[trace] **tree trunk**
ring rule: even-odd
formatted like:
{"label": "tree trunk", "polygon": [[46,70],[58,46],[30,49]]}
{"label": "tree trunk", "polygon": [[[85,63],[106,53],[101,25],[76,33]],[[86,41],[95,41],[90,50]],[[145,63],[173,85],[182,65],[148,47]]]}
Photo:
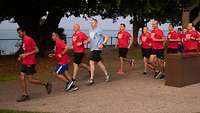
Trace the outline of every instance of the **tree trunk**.
{"label": "tree trunk", "polygon": [[[40,25],[40,23],[41,15],[37,15],[19,16],[15,17],[15,21],[17,22],[19,26],[24,28],[29,36],[30,36],[34,39],[40,50],[40,54],[43,55],[45,55],[45,52],[49,50],[52,50],[54,46],[54,44],[51,39],[51,34],[53,30],[57,28],[61,18],[62,18],[63,14],[61,11],[54,11],[50,12],[44,24],[42,25]],[[19,54],[21,50],[20,50],[15,54]]]}
{"label": "tree trunk", "polygon": [[47,18],[43,26],[41,26],[40,31],[40,36],[42,40],[41,41],[40,47],[41,49],[41,53],[46,54],[46,52],[53,49],[54,48],[54,44],[51,38],[51,37],[53,30],[54,30],[59,27],[58,26],[58,25],[60,21],[63,16],[64,12],[60,11],[51,11],[47,17]]}
{"label": "tree trunk", "polygon": [[144,25],[145,24],[143,19],[141,18],[142,19],[138,19],[135,17],[137,16],[133,17],[133,31],[134,43],[134,47],[138,47],[139,43],[138,45],[138,35],[140,28],[142,28]]}
{"label": "tree trunk", "polygon": [[186,9],[183,9],[182,14],[182,27],[185,28],[187,27],[187,25],[190,21],[190,10]]}

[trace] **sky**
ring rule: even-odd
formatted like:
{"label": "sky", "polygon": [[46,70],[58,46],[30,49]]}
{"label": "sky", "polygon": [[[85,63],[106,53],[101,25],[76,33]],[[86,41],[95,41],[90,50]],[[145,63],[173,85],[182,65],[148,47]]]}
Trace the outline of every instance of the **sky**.
{"label": "sky", "polygon": [[[96,17],[92,17],[98,20],[99,27],[104,30],[118,30],[119,28],[120,23],[122,23],[126,24],[126,29],[128,30],[132,30],[132,24],[129,23],[129,22],[131,18],[132,17],[128,17],[124,18],[120,17],[119,18],[114,24],[112,19],[106,19],[102,20],[100,16],[94,16]],[[59,25],[59,27],[62,27],[66,29],[72,29],[73,24],[78,23],[81,25],[81,29],[89,29],[90,27],[90,23],[88,22],[92,19],[90,18],[87,20],[84,19],[80,17],[76,17],[72,16],[68,18],[67,17],[63,17],[60,22]],[[0,30],[5,29],[15,29],[19,26],[15,23],[10,23],[7,19],[6,21],[2,21],[0,25]],[[165,24],[160,25],[161,29],[166,30],[168,25],[167,23]],[[150,21],[147,25],[149,28],[150,30],[151,28],[151,23]]]}

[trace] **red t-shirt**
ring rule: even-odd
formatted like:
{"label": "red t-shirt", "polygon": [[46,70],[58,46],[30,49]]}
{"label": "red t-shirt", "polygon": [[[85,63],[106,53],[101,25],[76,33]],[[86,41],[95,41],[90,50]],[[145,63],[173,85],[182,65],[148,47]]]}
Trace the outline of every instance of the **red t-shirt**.
{"label": "red t-shirt", "polygon": [[181,33],[177,33],[179,34],[179,37],[181,41],[177,43],[179,43],[179,45],[182,44],[184,36],[185,35]]}
{"label": "red t-shirt", "polygon": [[[23,43],[22,47],[25,54],[31,52],[35,50],[36,46],[35,42],[34,41],[31,37],[27,36],[26,35],[23,39]],[[37,64],[36,63],[36,53],[33,54],[28,56],[22,59],[22,64],[27,65]]]}
{"label": "red t-shirt", "polygon": [[164,41],[156,41],[153,39],[164,39],[164,35],[162,30],[158,29],[153,29],[151,33],[151,37],[153,41],[152,46],[153,49],[164,49]]}
{"label": "red t-shirt", "polygon": [[140,41],[143,49],[144,48],[147,49],[152,48],[152,44],[151,33],[147,32],[148,33],[142,33],[140,37]]}
{"label": "red t-shirt", "polygon": [[[77,32],[79,33],[74,33],[72,37],[72,39],[73,51],[76,53],[83,53],[85,50],[84,43],[83,42],[87,40],[87,38],[86,34],[82,32]],[[77,43],[82,43],[82,45],[78,46]]]}
{"label": "red t-shirt", "polygon": [[[198,46],[198,41],[194,40],[200,37],[199,36],[198,32],[197,32],[193,30],[191,31],[186,31],[185,35],[184,36],[183,42],[184,46],[184,49],[185,51],[190,50],[197,50]],[[190,39],[193,37],[195,39]]]}
{"label": "red t-shirt", "polygon": [[[172,31],[168,33],[168,37],[166,38],[171,39],[180,39],[180,35],[175,31]],[[177,49],[179,45],[179,41],[169,41],[168,44],[168,48]]]}
{"label": "red t-shirt", "polygon": [[118,36],[117,34],[118,38],[118,47],[121,48],[128,48],[129,44],[129,39],[131,39],[131,37],[130,33],[129,33],[125,31],[122,31],[118,32]]}
{"label": "red t-shirt", "polygon": [[67,44],[65,44],[65,42],[63,40],[59,39],[57,39],[55,43],[56,43],[55,48],[55,57],[57,61],[58,64],[68,64],[70,60],[69,61],[69,57],[67,53],[66,53],[63,55],[62,56],[60,59],[58,56],[60,54],[62,54],[62,53],[67,46]]}

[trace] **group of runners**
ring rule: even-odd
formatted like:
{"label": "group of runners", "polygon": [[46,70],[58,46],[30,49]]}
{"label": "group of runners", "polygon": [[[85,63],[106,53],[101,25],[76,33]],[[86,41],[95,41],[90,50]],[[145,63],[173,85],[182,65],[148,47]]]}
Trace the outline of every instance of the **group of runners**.
{"label": "group of runners", "polygon": [[198,52],[200,47],[200,36],[199,32],[195,30],[192,24],[193,23],[188,23],[187,28],[183,30],[180,28],[178,28],[178,31],[175,31],[174,26],[171,24],[168,25],[168,29],[169,31],[167,37],[165,38],[162,30],[158,28],[158,21],[153,21],[152,26],[152,31],[150,32],[148,32],[148,28],[146,27],[147,26],[143,27],[143,32],[140,37],[139,41],[141,45],[142,49],[142,53],[144,58],[144,70],[143,74],[145,75],[147,74],[147,70],[148,68],[154,71],[155,73],[154,77],[157,79],[164,79],[165,75],[165,50],[167,54],[190,53],[193,52]]}
{"label": "group of runners", "polygon": [[[57,61],[57,65],[55,66],[54,75],[60,80],[64,82],[64,91],[69,92],[75,91],[79,89],[76,83],[79,68],[82,67],[88,72],[89,76],[89,80],[87,81],[87,85],[91,85],[95,83],[94,79],[95,73],[95,65],[99,66],[105,76],[105,82],[109,82],[111,78],[110,74],[106,68],[102,60],[101,54],[104,47],[108,41],[109,37],[103,33],[101,29],[98,26],[98,21],[95,19],[91,19],[91,28],[89,31],[89,37],[84,33],[80,31],[80,24],[74,24],[73,27],[74,34],[72,35],[73,57],[73,72],[72,76],[68,73],[69,67],[70,59],[68,55],[68,47],[64,40],[66,37],[64,33],[64,29],[60,28],[53,31],[52,35],[52,39],[55,43],[55,47],[54,52],[47,55],[51,58],[53,58]],[[33,84],[39,85],[43,86],[46,90],[49,95],[52,91],[52,85],[50,82],[46,82],[32,78],[36,71],[35,67],[37,63],[36,59],[36,55],[39,51],[38,47],[32,38],[26,35],[26,31],[22,28],[18,28],[17,30],[19,37],[21,37],[23,41],[22,47],[24,52],[19,55],[18,59],[21,63],[21,67],[19,76],[20,86],[22,92],[22,96],[16,102],[21,102],[25,101],[30,100],[30,98],[27,85],[27,81]],[[142,51],[144,58],[144,74],[147,75],[147,68],[152,69],[155,73],[155,78],[160,79],[164,79],[164,67],[165,69],[164,52],[165,47],[164,44],[165,40],[164,35],[162,30],[158,28],[158,22],[154,21],[152,24],[153,31],[149,32],[147,27],[144,27],[142,35],[140,37],[140,43],[142,47]],[[179,47],[180,49],[183,43],[185,53],[186,52],[190,52],[197,51],[198,46],[199,36],[198,32],[194,30],[191,24],[188,24],[188,27],[184,34],[180,34],[175,31],[172,24],[169,25],[169,31],[167,39],[168,43],[167,53],[178,53]],[[130,64],[130,67],[134,67],[134,58],[127,58],[127,53],[133,42],[133,38],[130,33],[126,31],[126,24],[120,24],[120,29],[117,35],[116,48],[120,49],[119,50],[119,62],[120,64],[117,70],[117,74],[122,75],[124,74],[124,63]],[[82,62],[86,50],[85,45],[90,43],[90,55],[89,65]]]}

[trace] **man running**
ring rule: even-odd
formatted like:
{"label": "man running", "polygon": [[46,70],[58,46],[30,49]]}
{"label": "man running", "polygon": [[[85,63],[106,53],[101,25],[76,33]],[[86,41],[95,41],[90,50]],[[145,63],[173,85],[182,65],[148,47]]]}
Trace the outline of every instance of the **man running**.
{"label": "man running", "polygon": [[199,35],[197,31],[193,30],[193,26],[192,23],[188,23],[187,30],[184,35],[183,41],[184,47],[184,52],[197,52],[198,48],[198,45]]}
{"label": "man running", "polygon": [[120,24],[120,31],[118,33],[116,43],[116,47],[120,48],[119,49],[119,50],[120,66],[117,72],[117,74],[123,75],[124,73],[123,69],[124,63],[124,62],[128,62],[131,66],[132,67],[133,67],[134,61],[134,59],[130,59],[126,58],[127,56],[128,50],[131,46],[133,42],[133,39],[131,35],[129,35],[131,34],[127,32],[125,28],[126,28],[125,24],[121,23],[123,24]]}
{"label": "man running", "polygon": [[90,29],[89,34],[90,38],[89,38],[91,54],[91,57],[89,63],[90,61],[90,69],[91,75],[89,80],[88,81],[88,85],[90,85],[94,84],[94,74],[95,68],[95,64],[96,62],[101,69],[106,77],[106,80],[104,81],[109,82],[110,80],[110,75],[105,67],[105,66],[102,61],[101,55],[103,47],[104,47],[107,42],[109,38],[109,37],[103,34],[101,30],[101,29],[98,28],[97,23],[98,23],[96,19],[92,19],[91,24],[91,31]]}
{"label": "man running", "polygon": [[168,29],[169,29],[168,38],[167,36],[168,42],[168,46],[167,53],[170,54],[174,54],[178,53],[179,42],[182,41],[180,39],[180,35],[174,30],[174,26],[171,24],[169,24]]}
{"label": "man running", "polygon": [[153,61],[155,65],[156,70],[160,70],[153,76],[157,79],[165,77],[163,76],[164,70],[164,40],[165,42],[164,37],[164,35],[162,30],[158,28],[158,21],[153,21],[152,26],[153,29],[151,33],[151,37],[153,41],[152,47],[153,49]]}
{"label": "man running", "polygon": [[72,37],[73,53],[74,57],[73,64],[74,69],[73,72],[73,76],[72,80],[74,81],[76,80],[76,76],[78,72],[80,66],[81,66],[86,69],[88,70],[88,71],[90,75],[90,69],[88,65],[84,63],[82,63],[82,60],[84,56],[85,48],[85,44],[89,43],[88,42],[88,38],[85,33],[81,32],[80,31],[80,25],[78,24],[74,24],[73,27],[74,33]]}
{"label": "man running", "polygon": [[152,54],[152,41],[153,41],[151,37],[151,33],[148,32],[148,28],[146,27],[147,26],[143,27],[143,33],[141,35],[139,40],[142,47],[142,52],[144,65],[144,69],[143,74],[146,75],[147,73],[147,68],[150,67],[152,69],[154,69],[153,66],[152,66],[148,64],[149,62],[150,55]]}
{"label": "man running", "polygon": [[21,62],[21,68],[19,77],[21,90],[22,90],[22,95],[18,100],[17,98],[17,102],[21,102],[25,101],[30,100],[29,94],[28,91],[27,81],[26,78],[28,78],[28,81],[33,84],[44,86],[46,89],[48,94],[50,94],[52,89],[52,84],[48,82],[44,82],[39,80],[33,79],[33,76],[36,72],[36,68],[35,70],[36,64],[36,55],[39,51],[39,50],[34,41],[31,37],[27,36],[25,31],[23,28],[19,28],[18,27],[17,32],[20,38],[22,38],[23,43],[22,46],[23,50],[23,54],[20,54],[17,60]]}
{"label": "man running", "polygon": [[52,33],[52,38],[55,43],[55,53],[53,54],[49,54],[49,57],[54,58],[57,60],[57,65],[55,69],[55,74],[57,78],[65,83],[65,85],[64,90],[70,92],[78,90],[78,87],[74,85],[74,83],[71,78],[68,72],[69,68],[69,64],[70,60],[68,54],[67,55],[68,48],[66,44],[63,39],[65,38],[65,36],[63,32],[64,32],[64,29],[60,28],[59,28]]}

